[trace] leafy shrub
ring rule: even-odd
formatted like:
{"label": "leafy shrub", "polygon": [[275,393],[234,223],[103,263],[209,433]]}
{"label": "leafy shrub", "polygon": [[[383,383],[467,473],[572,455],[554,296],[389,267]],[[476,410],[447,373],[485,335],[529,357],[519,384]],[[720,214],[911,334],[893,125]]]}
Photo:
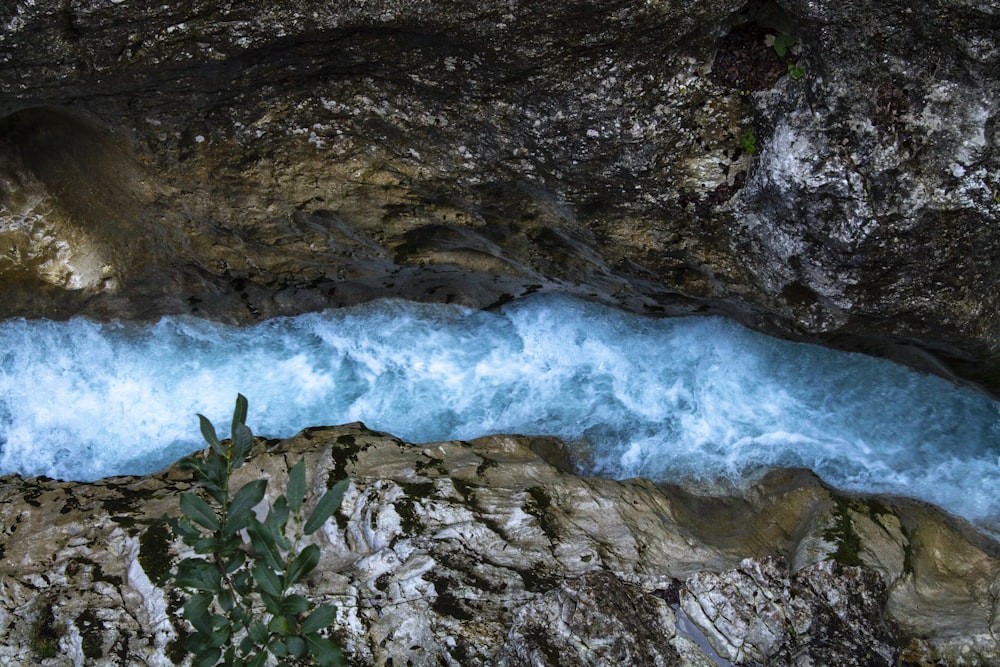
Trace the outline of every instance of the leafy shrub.
{"label": "leafy shrub", "polygon": [[[180,467],[193,472],[195,482],[208,493],[209,503],[196,493],[181,493],[182,518],[166,518],[172,528],[199,556],[182,559],[171,573],[172,584],[189,594],[182,613],[194,629],[185,646],[194,656],[193,667],[210,667],[214,665],[261,667],[272,657],[280,666],[316,664],[326,667],[345,665],[340,648],[321,633],[336,621],[336,609],[328,604],[314,607],[307,598],[290,590],[318,565],[320,550],[314,543],[299,549],[300,540],[318,530],[339,507],[349,482],[341,480],[323,495],[306,518],[304,512],[306,483],[304,459],[290,468],[286,493],[278,496],[261,522],[253,511],[265,496],[267,479],[252,480],[233,493],[230,488],[231,474],[247,460],[254,442],[251,430],[246,426],[247,400],[238,394],[232,422],[231,440],[220,441],[211,422],[200,414],[201,433],[210,447],[203,456],[194,455],[181,460]],[[253,549],[248,549],[244,536],[248,537]]]}

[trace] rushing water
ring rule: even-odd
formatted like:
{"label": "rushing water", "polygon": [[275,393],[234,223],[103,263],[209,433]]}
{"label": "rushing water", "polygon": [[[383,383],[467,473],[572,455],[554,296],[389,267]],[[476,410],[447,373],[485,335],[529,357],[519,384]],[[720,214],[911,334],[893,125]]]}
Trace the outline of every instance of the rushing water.
{"label": "rushing water", "polygon": [[472,437],[490,433],[553,434],[572,441],[597,474],[621,478],[641,475],[663,481],[730,478],[767,466],[809,467],[840,488],[907,495],[928,500],[975,521],[991,523],[1000,518],[1000,406],[978,394],[882,360],[769,338],[720,318],[651,319],[551,295],[516,302],[495,313],[387,300],[350,309],[271,320],[250,328],[234,328],[187,318],[166,318],[154,325],[98,324],[80,319],[64,322],[14,320],[0,325],[0,471],[78,480],[157,470],[201,445],[195,413],[202,412],[222,427],[228,422],[237,391],[250,399],[249,423],[257,434],[286,437],[307,426],[358,421],[415,442]]}

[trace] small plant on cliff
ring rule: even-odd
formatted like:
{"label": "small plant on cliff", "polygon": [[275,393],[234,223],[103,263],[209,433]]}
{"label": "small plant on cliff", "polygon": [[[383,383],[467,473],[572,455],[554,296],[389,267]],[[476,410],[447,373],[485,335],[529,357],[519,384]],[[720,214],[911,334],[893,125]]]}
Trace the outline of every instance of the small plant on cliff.
{"label": "small plant on cliff", "polygon": [[769,34],[765,37],[765,44],[773,48],[775,52],[779,57],[784,58],[792,48],[796,46],[797,40],[794,36],[782,33],[777,36]]}
{"label": "small plant on cliff", "polygon": [[167,519],[174,531],[198,556],[183,559],[170,574],[174,586],[188,592],[182,613],[194,629],[185,646],[194,656],[193,667],[208,667],[216,665],[259,667],[271,661],[283,666],[315,664],[332,667],[344,664],[341,650],[321,633],[335,622],[336,609],[329,605],[314,606],[304,596],[291,592],[294,586],[319,563],[320,551],[314,543],[299,549],[300,540],[318,530],[340,506],[348,481],[339,481],[320,498],[307,518],[304,513],[306,483],[303,459],[290,468],[286,492],[273,502],[263,522],[253,512],[264,497],[268,480],[260,479],[249,482],[233,493],[230,488],[231,474],[248,459],[254,440],[250,429],[246,426],[247,400],[239,394],[233,416],[230,441],[220,441],[211,422],[200,414],[201,432],[210,447],[204,455],[184,458],[180,466],[193,472],[195,482],[207,492],[208,502],[196,493],[181,493],[180,502],[183,517]]}
{"label": "small plant on cliff", "polygon": [[743,152],[748,155],[754,155],[757,151],[757,139],[756,135],[752,129],[748,129],[740,136],[740,147]]}
{"label": "small plant on cliff", "polygon": [[805,68],[796,63],[790,63],[788,66],[788,72],[791,77],[796,80],[802,79],[806,73]]}

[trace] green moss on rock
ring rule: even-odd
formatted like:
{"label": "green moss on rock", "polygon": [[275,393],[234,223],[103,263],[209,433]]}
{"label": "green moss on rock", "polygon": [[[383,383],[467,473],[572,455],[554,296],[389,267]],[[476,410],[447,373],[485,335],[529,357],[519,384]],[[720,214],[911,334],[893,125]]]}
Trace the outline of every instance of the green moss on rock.
{"label": "green moss on rock", "polygon": [[844,566],[862,566],[863,563],[859,556],[862,546],[860,537],[854,528],[850,514],[852,507],[851,501],[843,498],[835,498],[833,512],[835,524],[824,533],[824,538],[833,543],[837,544],[837,549],[829,558]]}
{"label": "green moss on rock", "polygon": [[173,565],[173,559],[169,547],[171,540],[171,536],[166,524],[161,522],[157,522],[150,525],[139,537],[139,550],[138,559],[141,567],[154,585],[161,585],[166,579]]}
{"label": "green moss on rock", "polygon": [[61,634],[56,627],[52,604],[45,604],[39,612],[31,628],[30,645],[33,652],[39,660],[55,657],[57,647]]}

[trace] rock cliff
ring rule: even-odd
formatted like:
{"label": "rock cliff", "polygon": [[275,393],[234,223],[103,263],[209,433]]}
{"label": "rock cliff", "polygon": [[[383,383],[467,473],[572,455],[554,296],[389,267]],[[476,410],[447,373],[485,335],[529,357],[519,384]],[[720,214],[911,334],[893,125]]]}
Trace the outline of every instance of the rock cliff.
{"label": "rock cliff", "polygon": [[[342,508],[313,538],[322,550],[320,565],[301,587],[313,599],[338,606],[336,635],[355,664],[474,665],[803,665],[994,664],[1000,656],[996,619],[1000,564],[995,546],[931,507],[887,498],[847,497],[829,490],[808,472],[784,471],[763,475],[742,492],[703,498],[641,480],[617,481],[581,478],[568,471],[565,452],[557,441],[503,436],[416,446],[357,425],[309,429],[285,441],[261,441],[238,479],[267,478],[272,493],[284,488],[290,463],[306,458],[311,499],[344,475],[352,480]],[[177,493],[190,487],[187,474],[173,469],[147,478],[113,478],[89,485],[10,477],[0,480],[0,553],[0,660],[10,664],[85,665],[180,665],[186,623],[180,618],[181,593],[162,584],[164,574],[183,554],[184,545],[171,539],[160,516],[178,513]]]}
{"label": "rock cliff", "polygon": [[762,329],[882,354],[997,389],[1000,178],[997,116],[1000,12],[990,0],[851,2],[713,0],[709,2],[593,0],[435,2],[303,0],[290,9],[265,1],[15,0],[0,7],[0,219],[3,314],[151,317],[169,310],[240,321],[393,295],[485,306],[538,289],[565,290],[640,311],[670,313],[710,308]]}

